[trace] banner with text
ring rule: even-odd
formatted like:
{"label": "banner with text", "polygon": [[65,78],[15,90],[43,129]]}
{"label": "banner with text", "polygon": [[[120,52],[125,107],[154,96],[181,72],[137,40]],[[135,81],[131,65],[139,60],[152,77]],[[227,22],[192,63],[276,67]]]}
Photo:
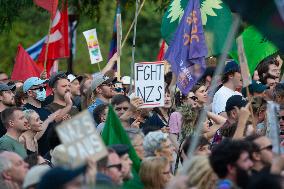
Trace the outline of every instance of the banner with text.
{"label": "banner with text", "polygon": [[165,82],[164,84],[164,63],[163,61],[159,61],[157,62],[147,62],[135,63],[135,95],[142,98],[144,102],[143,106],[140,108],[144,108],[159,107],[164,106]]}
{"label": "banner with text", "polygon": [[66,149],[70,162],[75,167],[84,163],[87,157],[93,156],[97,160],[101,159],[107,155],[107,151],[105,146],[100,136],[96,132],[93,118],[88,111],[84,111],[76,116],[70,120],[64,122],[56,128],[56,130],[61,141],[64,145]]}
{"label": "banner with text", "polygon": [[103,61],[103,60],[100,49],[97,36],[96,29],[92,29],[84,32],[83,33],[86,39],[89,51],[91,62],[91,64],[94,64]]}

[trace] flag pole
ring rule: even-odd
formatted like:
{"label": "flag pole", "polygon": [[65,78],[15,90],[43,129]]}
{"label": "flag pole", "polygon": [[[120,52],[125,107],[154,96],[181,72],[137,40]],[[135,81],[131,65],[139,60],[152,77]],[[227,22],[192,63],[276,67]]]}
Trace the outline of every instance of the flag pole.
{"label": "flag pole", "polygon": [[[120,10],[119,11],[116,16],[116,22],[117,38],[117,57],[118,55],[117,60],[117,80],[120,81],[121,75],[120,63],[121,53],[121,47],[122,31],[121,14]],[[119,0],[117,0],[117,7],[120,9],[120,3]]]}
{"label": "flag pole", "polygon": [[[129,35],[131,30],[132,30],[133,27],[135,22],[135,17],[134,20],[133,20],[131,25],[128,30],[125,37],[124,38],[123,42],[122,43],[121,48],[123,48],[126,41]],[[145,0],[143,0],[139,8],[137,16],[138,18],[138,14],[139,15],[141,11],[143,6],[144,6]]]}
{"label": "flag pole", "polygon": [[49,40],[51,31],[52,23],[52,15],[50,15],[50,20],[48,32],[46,44],[46,49],[44,59],[44,71],[46,71],[47,58],[49,45]]}
{"label": "flag pole", "polygon": [[132,57],[131,68],[130,83],[129,96],[132,92],[132,86],[133,86],[132,84],[134,76],[134,71],[135,57],[135,53],[136,37],[136,31],[137,21],[138,13],[139,1],[141,0],[136,0],[136,8],[134,22],[134,32],[133,37],[132,52]]}
{"label": "flag pole", "polygon": [[[239,15],[234,15],[234,19],[232,24],[230,28],[230,32],[229,32],[225,43],[223,47],[222,53],[215,71],[209,91],[215,91],[217,87],[217,83],[219,75],[221,75],[225,65],[224,64],[225,61],[228,53],[232,46],[234,38],[235,38],[237,32],[240,25],[240,19]],[[203,124],[207,115],[206,115],[208,110],[209,112],[209,107],[205,106],[202,110],[197,123],[194,137],[191,140],[187,156],[188,156],[188,161],[184,162],[184,164],[183,168],[180,172],[184,175],[186,175],[189,168],[192,162],[191,159],[192,155],[196,148],[201,131],[203,127]]]}

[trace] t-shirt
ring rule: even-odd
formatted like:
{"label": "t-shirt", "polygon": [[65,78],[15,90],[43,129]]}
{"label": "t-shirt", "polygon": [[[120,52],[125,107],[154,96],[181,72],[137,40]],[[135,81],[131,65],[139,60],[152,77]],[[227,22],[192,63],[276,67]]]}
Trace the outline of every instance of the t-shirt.
{"label": "t-shirt", "polygon": [[2,122],[1,117],[2,112],[0,112],[0,136],[1,138],[4,134],[5,136],[6,131],[7,131],[5,127]]}
{"label": "t-shirt", "polygon": [[227,179],[223,179],[225,180],[220,180],[218,181],[216,189],[234,189],[237,188],[233,186],[235,185],[229,180]]}
{"label": "t-shirt", "polygon": [[31,109],[35,111],[39,114],[39,116],[42,121],[46,120],[51,113],[49,110],[43,107],[37,108],[39,107],[36,107],[28,103],[24,105],[23,108],[24,110]]}
{"label": "t-shirt", "polygon": [[88,108],[88,110],[92,115],[94,110],[98,105],[103,104],[104,104],[104,101],[100,100],[102,99],[96,98],[95,102],[91,104]]}
{"label": "t-shirt", "polygon": [[239,93],[228,88],[229,87],[222,86],[215,94],[213,98],[212,107],[212,109],[213,113],[218,114],[225,112],[226,103],[229,98],[234,95],[240,95],[240,93]]}
{"label": "t-shirt", "polygon": [[[53,103],[50,104],[46,106],[46,107],[49,111],[53,113],[60,109],[66,108],[65,107],[65,106],[58,104],[53,102]],[[74,106],[72,106],[70,112],[69,110],[69,114],[71,117],[77,114],[78,113],[79,113],[78,109]]]}
{"label": "t-shirt", "polygon": [[5,135],[0,138],[0,151],[11,151],[16,153],[22,157],[23,159],[27,157],[27,152],[23,145],[19,142],[11,137],[5,134]]}
{"label": "t-shirt", "polygon": [[181,130],[182,122],[182,114],[179,112],[173,112],[170,116],[169,123],[170,133],[175,134],[179,134]]}

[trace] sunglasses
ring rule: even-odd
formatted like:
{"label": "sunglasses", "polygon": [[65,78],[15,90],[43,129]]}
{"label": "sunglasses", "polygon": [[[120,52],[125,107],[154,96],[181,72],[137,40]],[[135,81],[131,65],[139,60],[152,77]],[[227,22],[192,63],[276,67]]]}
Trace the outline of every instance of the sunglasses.
{"label": "sunglasses", "polygon": [[39,87],[31,89],[29,90],[37,90],[41,91],[46,90],[46,87],[44,86],[40,86],[42,87]]}
{"label": "sunglasses", "polygon": [[103,86],[114,87],[114,84],[113,83],[109,83],[107,84],[101,84],[101,86]]}
{"label": "sunglasses", "polygon": [[126,107],[118,107],[114,109],[117,111],[121,111],[122,110],[126,111],[130,108]]}
{"label": "sunglasses", "polygon": [[108,165],[107,168],[117,168],[120,172],[122,168],[122,164],[115,164],[111,165]]}
{"label": "sunglasses", "polygon": [[279,120],[280,119],[284,120],[284,116],[279,116]]}
{"label": "sunglasses", "polygon": [[266,150],[272,151],[273,147],[272,145],[267,145],[269,146],[266,146],[262,148],[259,149],[259,151]]}

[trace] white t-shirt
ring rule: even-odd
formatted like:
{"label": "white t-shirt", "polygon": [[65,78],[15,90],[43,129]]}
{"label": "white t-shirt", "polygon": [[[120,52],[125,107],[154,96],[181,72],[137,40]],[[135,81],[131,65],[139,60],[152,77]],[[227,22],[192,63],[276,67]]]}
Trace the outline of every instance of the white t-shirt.
{"label": "white t-shirt", "polygon": [[213,113],[218,114],[222,112],[225,112],[226,103],[229,98],[234,95],[242,95],[239,92],[235,91],[232,90],[224,86],[222,86],[215,94],[213,98],[212,107],[212,109]]}

